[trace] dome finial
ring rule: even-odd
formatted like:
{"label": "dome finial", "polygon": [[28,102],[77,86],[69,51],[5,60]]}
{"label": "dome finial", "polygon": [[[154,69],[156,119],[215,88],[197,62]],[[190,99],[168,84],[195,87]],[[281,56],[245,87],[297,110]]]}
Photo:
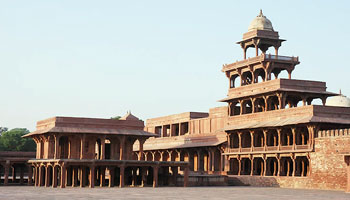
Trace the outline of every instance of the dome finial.
{"label": "dome finial", "polygon": [[263,14],[262,9],[260,9],[260,13],[259,13],[258,17],[265,17]]}

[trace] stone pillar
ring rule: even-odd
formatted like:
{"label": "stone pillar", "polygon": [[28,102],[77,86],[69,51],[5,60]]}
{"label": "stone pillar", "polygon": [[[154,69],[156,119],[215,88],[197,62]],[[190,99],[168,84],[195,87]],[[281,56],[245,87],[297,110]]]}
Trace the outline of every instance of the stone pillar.
{"label": "stone pillar", "polygon": [[125,136],[121,136],[119,140],[120,142],[120,160],[124,160],[125,156],[124,157],[125,152],[124,152],[125,150],[125,146],[126,140]]}
{"label": "stone pillar", "polygon": [[16,179],[16,169],[14,164],[12,167],[12,182],[15,183]]}
{"label": "stone pillar", "polygon": [[45,187],[49,187],[50,185],[50,181],[51,171],[48,169],[51,167],[47,166],[45,168],[46,175],[45,178]]}
{"label": "stone pillar", "polygon": [[120,182],[119,187],[124,187],[125,181],[124,182],[125,172],[125,166],[120,166]]}
{"label": "stone pillar", "polygon": [[132,186],[136,186],[137,184],[137,167],[134,167],[132,170]]}
{"label": "stone pillar", "polygon": [[253,176],[253,171],[254,173],[253,169],[254,171],[254,158],[252,157],[250,158],[251,164],[251,171],[250,176]]}
{"label": "stone pillar", "polygon": [[263,176],[266,176],[267,166],[267,158],[264,157],[263,159],[264,161],[264,171]]}
{"label": "stone pillar", "polygon": [[105,184],[105,169],[106,171],[105,167],[100,167],[100,187],[103,187]]}
{"label": "stone pillar", "polygon": [[53,188],[57,187],[58,179],[58,166],[55,166],[54,164],[53,169],[52,182],[52,186]]}
{"label": "stone pillar", "polygon": [[39,187],[43,185],[43,175],[42,166],[39,165],[39,171],[38,175],[39,173],[38,180],[38,185]]}
{"label": "stone pillar", "polygon": [[282,129],[277,129],[278,137],[278,150],[280,150],[281,144],[281,133]]}
{"label": "stone pillar", "polygon": [[72,187],[74,187],[78,186],[78,167],[73,167],[72,170],[72,175],[73,173],[72,178]]}
{"label": "stone pillar", "polygon": [[141,167],[141,186],[144,187],[147,183],[147,167],[143,167],[142,169]]}
{"label": "stone pillar", "polygon": [[114,187],[114,183],[115,173],[115,167],[109,167],[109,183],[108,187]]}
{"label": "stone pillar", "polygon": [[213,163],[212,165],[213,158],[212,160],[213,155],[212,154],[212,150],[210,149],[208,149],[208,172],[212,172],[213,170],[212,169],[213,165],[212,167]]}
{"label": "stone pillar", "polygon": [[59,140],[61,138],[57,135],[55,135],[55,150],[54,159],[59,159],[60,158],[59,145]]}
{"label": "stone pillar", "polygon": [[158,173],[159,167],[157,166],[153,166],[153,186],[154,188],[158,186]]}
{"label": "stone pillar", "polygon": [[294,178],[296,170],[296,165],[294,156],[290,157],[292,158],[293,166],[293,170],[292,175]]}
{"label": "stone pillar", "polygon": [[20,168],[20,184],[22,185],[24,181],[24,167],[22,166],[18,167]]}
{"label": "stone pillar", "polygon": [[7,160],[6,161],[4,172],[4,184],[5,186],[8,185],[9,170],[10,166],[10,162],[11,161]]}
{"label": "stone pillar", "polygon": [[237,132],[239,140],[239,152],[243,151],[242,150],[242,138],[241,137],[242,133],[241,132]]}
{"label": "stone pillar", "polygon": [[178,167],[171,167],[172,175],[172,182],[175,187],[177,184],[178,169]]}
{"label": "stone pillar", "polygon": [[37,187],[38,185],[38,167],[36,166],[34,166],[34,186]]}
{"label": "stone pillar", "polygon": [[278,164],[277,167],[278,167],[277,176],[281,176],[280,175],[281,168],[280,157],[276,157],[277,159]]}
{"label": "stone pillar", "polygon": [[90,168],[90,177],[89,175],[90,181],[89,179],[90,184],[90,188],[94,188],[95,184],[95,166],[91,165]]}
{"label": "stone pillar", "polygon": [[83,166],[81,166],[80,173],[80,186],[81,188],[86,186],[86,168]]}
{"label": "stone pillar", "polygon": [[100,148],[101,153],[101,157],[98,159],[104,160],[105,158],[105,137],[102,137],[101,140],[101,150]]}
{"label": "stone pillar", "polygon": [[64,164],[62,164],[61,169],[61,182],[60,186],[61,188],[65,188],[66,184],[66,170],[67,172],[66,167]]}
{"label": "stone pillar", "polygon": [[145,140],[143,139],[139,139],[139,160],[145,160],[143,150],[143,146],[145,142]]}
{"label": "stone pillar", "polygon": [[189,166],[186,166],[184,170],[184,187],[187,187],[188,186],[189,174]]}
{"label": "stone pillar", "polygon": [[237,158],[239,164],[237,165],[239,165],[238,168],[238,176],[242,175],[241,174],[241,158]]}
{"label": "stone pillar", "polygon": [[85,148],[84,150],[85,145],[86,137],[84,133],[81,137],[81,141],[80,144],[81,142],[80,147],[80,159],[84,159],[85,157]]}
{"label": "stone pillar", "polygon": [[267,130],[263,130],[264,138],[264,149],[266,152],[267,148]]}
{"label": "stone pillar", "polygon": [[296,132],[296,128],[292,128],[291,131],[292,129],[293,141],[292,142],[293,146],[293,150],[297,149],[296,148],[296,142],[295,138]]}
{"label": "stone pillar", "polygon": [[28,186],[31,186],[33,181],[33,169],[31,165],[29,166],[28,167]]}

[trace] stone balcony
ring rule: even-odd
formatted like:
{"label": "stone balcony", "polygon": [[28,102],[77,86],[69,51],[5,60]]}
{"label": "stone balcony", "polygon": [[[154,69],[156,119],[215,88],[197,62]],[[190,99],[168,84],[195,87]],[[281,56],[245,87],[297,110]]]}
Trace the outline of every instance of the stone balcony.
{"label": "stone balcony", "polygon": [[219,101],[226,101],[232,99],[240,98],[245,97],[250,97],[256,95],[274,92],[279,91],[283,92],[284,91],[307,93],[319,94],[330,95],[336,95],[326,91],[326,83],[318,81],[301,80],[289,79],[276,79],[264,82],[251,84],[235,88],[230,88],[228,92],[228,97]]}
{"label": "stone balcony", "polygon": [[234,70],[252,65],[256,65],[261,63],[264,62],[273,62],[277,64],[281,63],[282,64],[293,64],[295,65],[300,63],[298,57],[293,57],[276,55],[266,54],[262,54],[259,56],[255,56],[257,57],[250,58],[240,61],[236,61],[235,63],[227,64],[223,65],[222,71],[225,72]]}
{"label": "stone balcony", "polygon": [[229,155],[236,154],[252,154],[271,153],[284,153],[303,152],[308,152],[312,151],[312,147],[310,147],[310,145],[291,145],[287,146],[270,146],[260,147],[256,147],[250,148],[252,147],[244,148],[228,148],[225,154]]}

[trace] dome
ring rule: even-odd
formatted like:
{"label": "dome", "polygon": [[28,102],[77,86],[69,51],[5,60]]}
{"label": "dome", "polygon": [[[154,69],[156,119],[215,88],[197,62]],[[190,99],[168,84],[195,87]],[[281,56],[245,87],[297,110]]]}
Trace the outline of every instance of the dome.
{"label": "dome", "polygon": [[274,31],[273,28],[272,24],[270,20],[266,18],[267,17],[263,15],[262,10],[260,10],[260,14],[251,22],[249,27],[248,30],[248,31],[257,30],[263,30]]}
{"label": "dome", "polygon": [[340,95],[332,97],[328,99],[327,98],[326,105],[327,106],[331,106],[346,107],[350,107],[350,98],[348,98],[345,96],[341,94]]}

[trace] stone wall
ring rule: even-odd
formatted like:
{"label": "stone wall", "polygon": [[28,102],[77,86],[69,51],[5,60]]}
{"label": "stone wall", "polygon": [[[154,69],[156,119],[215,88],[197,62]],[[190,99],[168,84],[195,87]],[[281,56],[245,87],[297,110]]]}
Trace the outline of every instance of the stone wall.
{"label": "stone wall", "polygon": [[321,189],[332,190],[345,190],[347,185],[347,173],[346,164],[344,160],[344,152],[350,152],[350,135],[347,129],[341,130],[332,130],[319,132],[317,138],[315,138],[315,151],[310,153],[310,160],[311,174],[307,177],[288,177],[284,176],[276,177],[244,176],[229,176],[228,181],[230,185],[240,185],[263,186],[291,188]]}

